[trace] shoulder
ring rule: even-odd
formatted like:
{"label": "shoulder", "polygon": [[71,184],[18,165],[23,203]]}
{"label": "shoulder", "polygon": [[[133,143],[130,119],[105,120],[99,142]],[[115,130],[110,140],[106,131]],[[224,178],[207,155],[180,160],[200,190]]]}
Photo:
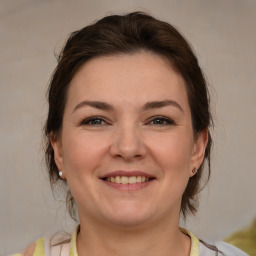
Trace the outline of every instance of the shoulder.
{"label": "shoulder", "polygon": [[219,242],[215,242],[215,244],[218,249],[224,253],[224,255],[231,256],[248,256],[247,254],[238,248],[234,246],[222,241],[217,241]]}
{"label": "shoulder", "polygon": [[[220,253],[217,255],[224,256],[248,256],[246,253],[236,247],[222,241],[216,241],[218,242],[211,243],[211,245],[218,249]],[[212,249],[206,245],[200,242],[199,247],[199,256],[215,256],[216,254],[216,252]]]}
{"label": "shoulder", "polygon": [[69,251],[70,239],[61,239],[61,236],[53,235],[55,236],[53,236],[49,238],[41,238],[37,240],[25,249],[22,253],[14,254],[11,256],[52,256],[50,255],[56,256],[54,255],[61,256],[67,256],[69,255]]}
{"label": "shoulder", "polygon": [[27,247],[24,251],[20,253],[14,254],[11,256],[33,256],[36,246],[36,242],[33,243]]}

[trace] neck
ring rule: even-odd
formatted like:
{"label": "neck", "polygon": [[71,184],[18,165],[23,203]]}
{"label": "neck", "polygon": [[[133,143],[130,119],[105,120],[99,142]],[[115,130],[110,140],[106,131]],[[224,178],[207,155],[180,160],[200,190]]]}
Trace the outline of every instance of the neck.
{"label": "neck", "polygon": [[131,256],[129,255],[151,256],[155,255],[162,256],[172,256],[176,255],[189,256],[191,244],[190,238],[179,230],[178,221],[173,222],[171,217],[168,222],[164,221],[159,222],[157,225],[144,225],[133,227],[117,227],[100,224],[96,224],[91,220],[86,219],[81,221],[80,226],[80,231],[77,240],[77,245],[78,255],[91,256],[101,255],[102,256]]}

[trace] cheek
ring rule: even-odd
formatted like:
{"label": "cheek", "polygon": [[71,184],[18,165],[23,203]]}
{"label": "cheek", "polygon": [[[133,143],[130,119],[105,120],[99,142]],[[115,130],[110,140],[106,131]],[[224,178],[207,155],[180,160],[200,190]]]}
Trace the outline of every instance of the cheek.
{"label": "cheek", "polygon": [[76,176],[85,175],[92,174],[95,169],[100,162],[100,160],[105,153],[107,148],[106,140],[104,140],[99,136],[91,134],[89,135],[82,131],[74,133],[65,133],[70,135],[63,139],[63,146],[64,166],[66,170],[67,174],[67,179],[69,175]]}
{"label": "cheek", "polygon": [[175,173],[180,174],[184,173],[185,171],[189,169],[190,161],[191,157],[192,147],[191,139],[187,136],[181,133],[178,137],[177,134],[169,134],[167,137],[166,135],[158,138],[157,140],[153,139],[151,142],[152,155],[154,155],[155,159],[165,172],[164,171],[164,175],[175,174]]}
{"label": "cheek", "polygon": [[85,200],[87,202],[88,206],[91,205],[93,200],[95,200],[95,195],[97,195],[97,187],[95,187],[95,180],[98,179],[96,172],[98,168],[101,164],[103,158],[106,153],[107,145],[106,140],[104,140],[99,136],[89,135],[82,131],[77,131],[75,132],[65,133],[69,135],[63,138],[63,147],[64,165],[68,186],[70,190],[78,205],[83,205]]}
{"label": "cheek", "polygon": [[162,185],[159,188],[155,198],[162,198],[165,203],[166,201],[166,207],[171,211],[175,204],[179,206],[182,199],[182,196],[186,188],[189,178],[189,173],[191,154],[191,143],[189,137],[178,133],[174,133],[157,139],[152,139],[150,148],[152,149],[151,154],[154,157],[154,161],[159,169],[159,183]]}

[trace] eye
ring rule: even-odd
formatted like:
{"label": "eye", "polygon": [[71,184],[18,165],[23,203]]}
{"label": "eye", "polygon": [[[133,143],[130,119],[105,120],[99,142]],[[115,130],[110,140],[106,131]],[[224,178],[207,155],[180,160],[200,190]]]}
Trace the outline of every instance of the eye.
{"label": "eye", "polygon": [[88,118],[82,121],[81,124],[82,125],[87,125],[98,126],[105,125],[108,123],[101,117],[92,117]]}
{"label": "eye", "polygon": [[162,116],[157,116],[153,118],[152,118],[149,123],[151,125],[163,125],[161,126],[168,125],[173,125],[175,124],[174,121],[169,118]]}

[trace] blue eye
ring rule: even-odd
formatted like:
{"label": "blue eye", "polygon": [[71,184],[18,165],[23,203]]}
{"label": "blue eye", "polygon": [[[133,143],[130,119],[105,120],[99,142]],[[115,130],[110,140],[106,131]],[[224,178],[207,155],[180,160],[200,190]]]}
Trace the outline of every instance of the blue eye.
{"label": "blue eye", "polygon": [[175,124],[174,121],[168,118],[162,116],[158,116],[156,117],[152,119],[151,118],[150,124],[153,125],[173,125]]}
{"label": "blue eye", "polygon": [[96,126],[105,125],[106,123],[107,122],[103,119],[99,117],[92,117],[87,119],[86,119],[81,122],[81,125],[91,125]]}

